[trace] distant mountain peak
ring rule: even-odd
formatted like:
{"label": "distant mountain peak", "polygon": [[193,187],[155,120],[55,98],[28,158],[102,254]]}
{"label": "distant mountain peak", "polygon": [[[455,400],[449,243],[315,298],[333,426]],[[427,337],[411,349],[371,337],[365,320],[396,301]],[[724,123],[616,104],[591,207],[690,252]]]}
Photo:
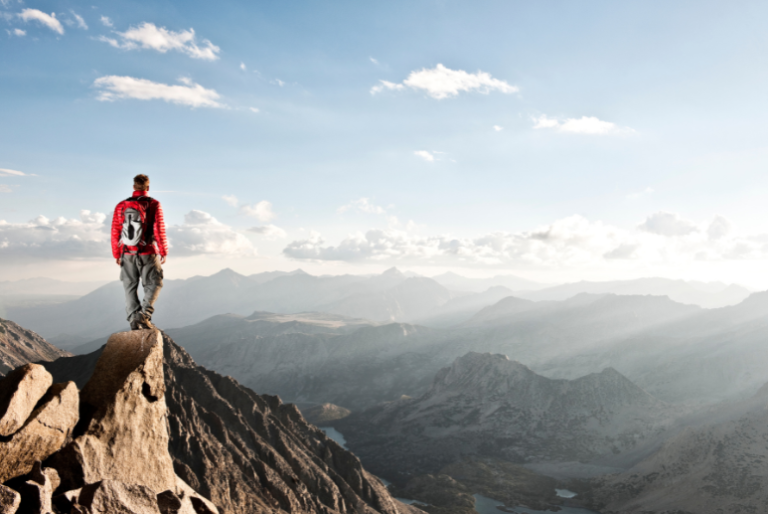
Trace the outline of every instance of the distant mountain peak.
{"label": "distant mountain peak", "polygon": [[398,277],[404,277],[405,275],[396,267],[391,267],[383,272],[381,275],[383,276]]}

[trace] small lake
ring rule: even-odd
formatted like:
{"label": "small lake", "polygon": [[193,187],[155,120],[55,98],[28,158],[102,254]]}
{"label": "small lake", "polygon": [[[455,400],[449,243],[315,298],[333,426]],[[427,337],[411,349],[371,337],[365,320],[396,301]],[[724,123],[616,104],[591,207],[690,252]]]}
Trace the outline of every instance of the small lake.
{"label": "small lake", "polygon": [[[496,507],[501,507],[505,504],[489,498],[475,493],[475,510],[480,514],[501,514],[502,512]],[[572,507],[563,507],[558,512],[558,514],[599,514],[597,512],[585,509]],[[556,514],[551,511],[539,511],[530,509],[523,507],[516,507],[510,511],[516,514]]]}
{"label": "small lake", "polygon": [[348,450],[344,436],[333,427],[318,427],[324,432],[326,436],[344,448]]}

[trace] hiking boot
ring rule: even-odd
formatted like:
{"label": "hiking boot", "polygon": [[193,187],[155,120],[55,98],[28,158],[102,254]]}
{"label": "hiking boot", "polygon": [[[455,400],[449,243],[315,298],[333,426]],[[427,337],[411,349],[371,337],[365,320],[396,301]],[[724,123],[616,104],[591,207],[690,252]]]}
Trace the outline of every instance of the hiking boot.
{"label": "hiking boot", "polygon": [[153,329],[155,328],[148,317],[142,313],[136,313],[130,322],[131,330],[138,330]]}

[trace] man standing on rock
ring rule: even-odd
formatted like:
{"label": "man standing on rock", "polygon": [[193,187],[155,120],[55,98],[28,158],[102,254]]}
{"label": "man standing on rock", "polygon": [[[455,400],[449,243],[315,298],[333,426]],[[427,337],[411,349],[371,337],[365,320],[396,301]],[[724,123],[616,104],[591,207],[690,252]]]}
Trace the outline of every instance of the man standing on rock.
{"label": "man standing on rock", "polygon": [[[147,329],[154,328],[151,319],[155,302],[162,287],[163,271],[160,265],[166,262],[168,247],[162,208],[158,201],[149,197],[149,177],[140,173],[134,179],[134,191],[131,197],[118,203],[114,212],[111,231],[111,243],[113,255],[121,269],[120,279],[125,289],[127,319],[132,330]],[[144,290],[143,302],[139,302],[137,291],[140,279]]]}

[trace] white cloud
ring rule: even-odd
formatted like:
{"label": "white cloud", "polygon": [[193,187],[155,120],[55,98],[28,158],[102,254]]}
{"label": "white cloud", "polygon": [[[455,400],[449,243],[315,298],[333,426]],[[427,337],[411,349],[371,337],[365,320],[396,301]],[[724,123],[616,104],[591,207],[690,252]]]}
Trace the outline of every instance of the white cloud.
{"label": "white cloud", "polygon": [[6,169],[0,168],[0,177],[5,177],[12,176],[16,177],[21,176],[37,176],[33,174],[29,174],[19,171],[10,169]]}
{"label": "white cloud", "polygon": [[71,10],[71,13],[75,19],[77,23],[78,28],[85,30],[88,30],[88,26],[82,16],[78,15],[78,14]]}
{"label": "white cloud", "polygon": [[241,61],[240,68],[241,70],[246,71],[246,65],[242,62]]}
{"label": "white cloud", "polygon": [[260,113],[260,109],[259,108],[251,107],[248,109],[252,112],[257,114]]}
{"label": "white cloud", "polygon": [[435,161],[435,157],[433,153],[425,150],[423,150],[413,151],[414,155],[415,155],[419,157],[428,162],[433,162]]}
{"label": "white cloud", "polygon": [[232,207],[237,207],[238,203],[238,198],[234,195],[225,195],[221,197],[226,203]]}
{"label": "white cloud", "polygon": [[256,254],[256,250],[248,239],[243,235],[235,231],[229,226],[221,223],[208,213],[198,210],[193,210],[185,215],[183,224],[168,227],[168,233],[170,244],[170,252],[175,255],[183,256],[202,255],[219,255],[250,256]]}
{"label": "white cloud", "polygon": [[[526,268],[555,269],[586,266],[603,267],[609,262],[616,263],[634,261],[645,265],[655,263],[685,263],[706,260],[747,259],[768,259],[768,235],[736,236],[727,221],[718,216],[709,224],[709,229],[697,229],[690,231],[691,226],[677,215],[656,227],[662,233],[650,232],[644,228],[625,229],[575,215],[529,231],[511,232],[494,232],[472,237],[454,237],[450,235],[421,235],[413,224],[403,227],[393,224],[384,229],[376,228],[360,233],[350,234],[336,245],[328,244],[319,233],[313,232],[305,239],[293,241],[284,248],[283,254],[291,258],[303,260],[334,261],[410,262],[431,265],[494,266],[512,266]],[[649,219],[661,219],[652,215]]]}
{"label": "white cloud", "polygon": [[97,100],[104,101],[113,101],[119,99],[159,100],[192,107],[205,107],[222,108],[227,107],[217,101],[220,96],[215,90],[205,88],[185,78],[179,80],[185,85],[170,85],[153,82],[149,80],[130,77],[113,75],[99,78],[94,81],[94,86],[101,89]]}
{"label": "white cloud", "polygon": [[439,63],[433,70],[425,68],[417,71],[412,71],[402,84],[398,84],[382,80],[379,85],[375,86],[370,90],[371,94],[376,94],[388,90],[402,90],[407,87],[416,90],[424,91],[431,97],[437,99],[443,99],[456,96],[462,92],[479,92],[485,94],[495,91],[507,94],[518,92],[519,88],[499,79],[494,78],[486,72],[469,73],[462,70],[452,70]]}
{"label": "white cloud", "polygon": [[633,129],[620,127],[611,122],[603,121],[595,117],[568,118],[562,121],[542,115],[533,118],[534,124],[533,129],[552,129],[559,132],[588,135],[599,135],[629,133],[634,132]]}
{"label": "white cloud", "polygon": [[731,233],[732,225],[729,220],[717,214],[709,226],[707,230],[707,234],[710,239],[715,240],[720,240],[724,238]]}
{"label": "white cloud", "polygon": [[690,221],[683,219],[677,214],[668,212],[661,211],[648,216],[644,222],[637,227],[640,229],[654,234],[671,237],[687,235],[698,231],[696,224]]}
{"label": "white cloud", "polygon": [[380,80],[380,84],[372,87],[370,93],[373,95],[380,93],[386,90],[394,90],[399,91],[405,89],[405,86],[401,84],[398,84],[383,80]]}
{"label": "white cloud", "polygon": [[498,125],[494,125],[493,128],[494,130],[498,132],[503,130],[503,127]]}
{"label": "white cloud", "polygon": [[37,21],[60,35],[64,35],[64,30],[62,24],[56,18],[55,13],[47,14],[39,10],[27,8],[17,15],[26,22],[33,21]]}
{"label": "white cloud", "polygon": [[98,39],[118,48],[129,50],[138,49],[149,49],[164,53],[170,50],[182,52],[195,59],[212,60],[218,59],[220,48],[208,40],[202,40],[202,47],[198,46],[194,29],[184,30],[177,32],[169,30],[164,27],[158,27],[152,23],[145,22],[136,27],[132,27],[124,32],[115,32],[121,38],[121,42],[103,36]]}
{"label": "white cloud", "polygon": [[10,186],[4,184],[0,184],[0,193],[11,193],[12,191],[10,187]]}
{"label": "white cloud", "polygon": [[370,62],[371,62],[376,65],[379,65],[379,61],[376,59],[372,57],[369,57]]}
{"label": "white cloud", "polygon": [[272,206],[271,202],[264,200],[252,205],[244,205],[240,207],[240,214],[251,217],[254,217],[262,222],[268,222],[275,218],[276,216],[272,210]]}
{"label": "white cloud", "polygon": [[287,237],[286,232],[282,229],[274,225],[271,224],[267,225],[250,227],[247,231],[259,234],[266,239],[270,240],[281,239]]}
{"label": "white cloud", "polygon": [[280,79],[278,78],[276,78],[272,80],[271,79],[270,83],[277,85],[281,87],[285,86],[286,83]]}
{"label": "white cloud", "polygon": [[354,210],[365,213],[372,214],[385,214],[386,210],[382,207],[372,204],[369,199],[363,197],[338,208],[336,213],[342,214],[350,210]]}
{"label": "white cloud", "polygon": [[100,17],[100,21],[104,26],[109,27],[113,27],[114,25],[112,21],[109,17],[101,15],[103,16]]}
{"label": "white cloud", "polygon": [[22,37],[26,35],[26,31],[18,28],[16,28],[12,30],[14,31],[6,30],[6,31],[9,35],[13,35],[18,37]]}
{"label": "white cloud", "polygon": [[109,233],[105,222],[108,218],[105,214],[82,210],[79,219],[68,219],[61,217],[51,220],[42,215],[26,223],[9,223],[0,219],[0,255],[30,258],[63,259],[105,257],[110,256]]}

